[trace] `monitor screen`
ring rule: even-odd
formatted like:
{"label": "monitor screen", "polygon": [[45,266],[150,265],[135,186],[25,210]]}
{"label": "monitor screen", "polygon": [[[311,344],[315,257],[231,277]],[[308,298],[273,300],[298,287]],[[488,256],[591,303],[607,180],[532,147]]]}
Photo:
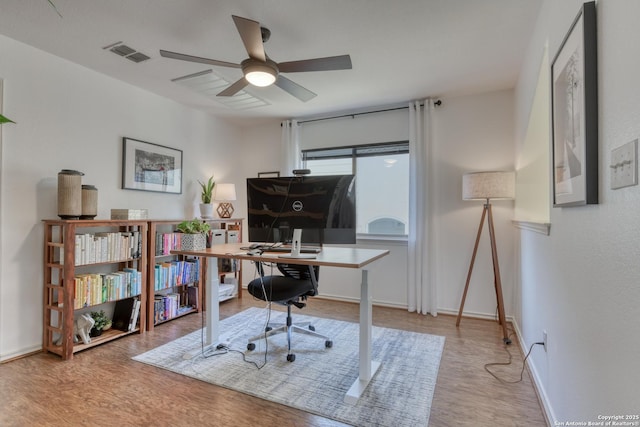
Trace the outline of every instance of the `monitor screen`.
{"label": "monitor screen", "polygon": [[248,226],[249,242],[275,242],[290,243],[294,229],[302,229],[301,243],[312,245],[356,243],[356,235],[355,175],[332,175],[328,176],[308,176],[265,178],[247,178]]}

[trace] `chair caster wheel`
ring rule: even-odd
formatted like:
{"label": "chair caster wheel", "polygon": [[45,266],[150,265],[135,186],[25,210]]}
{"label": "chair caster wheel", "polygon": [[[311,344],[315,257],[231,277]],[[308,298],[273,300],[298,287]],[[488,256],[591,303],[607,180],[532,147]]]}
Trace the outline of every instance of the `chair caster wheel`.
{"label": "chair caster wheel", "polygon": [[291,362],[295,361],[295,354],[288,354],[286,360],[287,358],[287,361]]}
{"label": "chair caster wheel", "polygon": [[308,328],[309,330],[314,331],[316,330],[314,326],[313,325],[309,325]]}
{"label": "chair caster wheel", "polygon": [[332,348],[333,344],[334,343],[330,340],[326,340],[328,341],[325,341],[325,347],[328,348]]}
{"label": "chair caster wheel", "polygon": [[254,344],[256,343],[248,343],[247,346],[247,350],[251,351],[255,350],[256,345]]}
{"label": "chair caster wheel", "polygon": [[268,325],[265,329],[265,332],[268,332],[272,330],[273,328],[269,326]]}

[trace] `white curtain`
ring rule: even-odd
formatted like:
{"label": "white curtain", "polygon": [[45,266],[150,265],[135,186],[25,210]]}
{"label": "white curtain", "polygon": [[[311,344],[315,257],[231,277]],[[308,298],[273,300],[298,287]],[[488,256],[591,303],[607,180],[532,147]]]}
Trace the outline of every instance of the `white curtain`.
{"label": "white curtain", "polygon": [[433,109],[433,102],[429,100],[411,102],[409,106],[410,118],[409,122],[410,126],[409,138],[410,152],[409,232],[408,245],[408,311],[437,316],[437,304],[434,267],[435,262],[433,217],[432,213],[433,181],[431,138],[432,129],[431,122],[431,113]]}
{"label": "white curtain", "polygon": [[282,157],[280,173],[281,176],[291,176],[294,169],[301,169],[301,153],[299,148],[298,123],[296,120],[286,120],[281,123],[282,131],[281,149]]}

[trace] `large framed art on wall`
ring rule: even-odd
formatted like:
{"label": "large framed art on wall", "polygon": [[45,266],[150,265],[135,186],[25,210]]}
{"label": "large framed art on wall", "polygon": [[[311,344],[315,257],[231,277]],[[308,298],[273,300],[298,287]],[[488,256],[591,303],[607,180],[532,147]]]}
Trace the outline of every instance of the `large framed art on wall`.
{"label": "large framed art on wall", "polygon": [[552,126],[552,161],[553,203],[556,207],[598,204],[598,136],[596,18],[595,2],[586,2],[575,19],[554,58],[551,66],[552,88],[551,94]]}
{"label": "large framed art on wall", "polygon": [[122,188],[127,189],[171,193],[178,194],[182,193],[182,151],[177,149],[125,137],[123,141],[122,176]]}
{"label": "large framed art on wall", "polygon": [[598,203],[598,101],[596,33],[596,13],[595,2],[584,3],[551,63],[551,111],[553,171],[553,205],[557,207],[566,206],[574,206]]}

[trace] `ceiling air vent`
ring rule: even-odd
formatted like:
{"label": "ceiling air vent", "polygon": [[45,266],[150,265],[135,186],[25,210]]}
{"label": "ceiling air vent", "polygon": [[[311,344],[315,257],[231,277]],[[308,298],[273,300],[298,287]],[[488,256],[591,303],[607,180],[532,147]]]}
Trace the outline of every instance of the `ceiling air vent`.
{"label": "ceiling air vent", "polygon": [[251,94],[244,90],[239,91],[235,95],[228,97],[216,95],[230,85],[230,82],[210,69],[195,73],[172,79],[172,81],[200,94],[216,101],[230,108],[242,110],[270,105],[269,103]]}
{"label": "ceiling air vent", "polygon": [[135,50],[119,41],[104,47],[103,49],[108,50],[118,55],[137,63],[150,59],[150,57],[142,53]]}

